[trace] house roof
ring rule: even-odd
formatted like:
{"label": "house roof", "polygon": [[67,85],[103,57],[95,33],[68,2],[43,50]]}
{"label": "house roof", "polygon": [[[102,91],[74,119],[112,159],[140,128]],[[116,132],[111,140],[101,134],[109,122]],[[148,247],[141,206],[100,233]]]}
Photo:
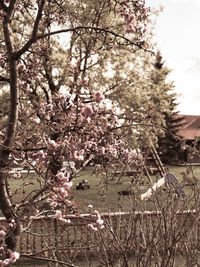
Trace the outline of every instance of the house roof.
{"label": "house roof", "polygon": [[200,137],[200,116],[198,115],[181,115],[179,116],[184,117],[184,123],[182,127],[181,127],[179,131],[179,135],[183,137],[186,140],[193,140],[197,137]]}

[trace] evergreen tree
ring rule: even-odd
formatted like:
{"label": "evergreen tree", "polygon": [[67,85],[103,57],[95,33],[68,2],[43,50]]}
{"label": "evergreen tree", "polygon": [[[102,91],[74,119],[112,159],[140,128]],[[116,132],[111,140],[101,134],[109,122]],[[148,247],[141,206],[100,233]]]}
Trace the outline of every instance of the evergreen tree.
{"label": "evergreen tree", "polygon": [[[163,112],[164,124],[163,123],[164,129],[163,134],[158,137],[158,151],[160,155],[162,162],[168,164],[174,162],[178,160],[178,155],[181,148],[181,138],[178,134],[178,131],[183,124],[184,117],[178,115],[176,98],[176,94],[173,91],[173,87],[174,89],[173,83],[169,83],[166,81],[170,70],[166,67],[164,65],[160,52],[157,52],[154,65],[154,72],[152,76],[153,84],[157,87],[159,87],[159,91],[163,93],[163,98],[168,104],[168,108],[166,111],[162,108]],[[160,99],[155,98],[154,101],[159,103]]]}

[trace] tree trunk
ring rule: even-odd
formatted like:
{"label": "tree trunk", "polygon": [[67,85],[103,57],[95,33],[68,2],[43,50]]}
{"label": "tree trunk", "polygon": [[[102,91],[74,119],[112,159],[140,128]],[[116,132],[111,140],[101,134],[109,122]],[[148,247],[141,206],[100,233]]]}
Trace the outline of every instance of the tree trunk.
{"label": "tree trunk", "polygon": [[17,83],[17,72],[16,61],[13,55],[13,49],[10,28],[10,18],[14,9],[15,1],[13,1],[6,10],[5,9],[6,13],[3,20],[3,31],[6,50],[8,67],[9,76],[10,94],[9,113],[4,140],[0,145],[0,208],[3,214],[6,218],[9,225],[9,229],[6,235],[5,242],[8,249],[14,251],[16,247],[17,237],[20,232],[20,226],[17,217],[14,212],[8,191],[7,182],[6,170],[8,166],[9,162],[9,157],[15,137],[15,132],[17,123],[18,115],[18,101],[19,95]]}

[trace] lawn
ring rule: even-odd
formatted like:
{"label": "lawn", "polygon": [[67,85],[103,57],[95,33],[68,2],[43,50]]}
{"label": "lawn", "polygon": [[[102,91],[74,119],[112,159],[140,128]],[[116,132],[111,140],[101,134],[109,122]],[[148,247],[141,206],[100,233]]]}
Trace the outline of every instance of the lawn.
{"label": "lawn", "polygon": [[[154,205],[152,204],[152,200],[142,203],[138,201],[140,194],[145,192],[149,188],[150,184],[147,177],[142,176],[138,179],[144,180],[142,185],[138,183],[134,182],[133,183],[131,191],[132,192],[131,196],[121,196],[118,192],[125,190],[131,186],[130,182],[132,178],[127,176],[121,176],[119,184],[118,181],[119,176],[111,177],[110,175],[106,178],[103,176],[94,174],[92,166],[83,171],[73,180],[72,195],[74,200],[81,212],[88,212],[88,205],[93,205],[95,209],[97,209],[103,212],[123,210],[129,211],[135,209],[153,209]],[[13,198],[15,202],[18,202],[28,193],[39,188],[40,182],[36,175],[32,174],[24,175],[19,179],[14,178],[10,177],[10,187],[12,192],[14,193]],[[182,180],[182,176],[181,172],[186,172],[186,166],[169,166],[169,171],[174,173],[178,177],[181,182]],[[83,180],[88,180],[90,187],[89,189],[81,190],[76,190],[76,185]],[[192,169],[193,174],[200,179],[200,166],[193,166]],[[155,176],[151,177],[154,182],[159,178]],[[190,187],[185,190],[189,191]],[[25,184],[25,187],[21,186]]]}
{"label": "lawn", "polygon": [[[74,184],[72,192],[74,199],[78,204],[83,211],[87,212],[89,203],[91,204],[96,208],[104,212],[111,211],[122,210],[145,209],[154,209],[154,205],[151,200],[151,199],[145,203],[139,203],[138,200],[139,195],[144,192],[149,188],[150,184],[147,177],[143,177],[144,179],[144,185],[133,185],[133,194],[130,196],[119,196],[118,192],[123,190],[127,190],[130,185],[131,177],[123,176],[120,181],[120,183],[117,183],[118,177],[113,180],[112,179],[102,182],[102,176],[96,176],[89,170],[85,170],[87,171],[82,172],[80,176],[74,179]],[[182,172],[186,172],[186,166],[169,166],[169,171],[176,175],[180,182],[182,181]],[[90,189],[82,190],[76,190],[76,185],[84,179],[87,179],[90,185]],[[190,176],[192,172],[200,181],[200,166],[192,166],[192,170]],[[150,176],[154,182],[161,177],[155,176]],[[190,194],[191,187],[189,186],[184,190]]]}

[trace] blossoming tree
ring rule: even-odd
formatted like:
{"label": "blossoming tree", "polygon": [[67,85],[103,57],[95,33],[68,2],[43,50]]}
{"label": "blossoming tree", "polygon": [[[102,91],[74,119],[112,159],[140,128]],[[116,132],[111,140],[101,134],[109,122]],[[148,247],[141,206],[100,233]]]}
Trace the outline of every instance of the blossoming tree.
{"label": "blossoming tree", "polygon": [[[122,1],[110,0],[96,1],[86,0],[82,1],[40,0],[35,1],[7,0],[0,0],[1,39],[0,46],[0,78],[1,88],[8,96],[6,111],[2,109],[0,136],[0,209],[7,222],[7,226],[2,226],[0,231],[1,255],[0,266],[7,266],[16,261],[19,256],[16,251],[17,239],[21,230],[21,220],[25,214],[25,210],[32,205],[36,211],[39,204],[44,198],[48,201],[57,218],[65,221],[64,215],[74,210],[74,204],[70,201],[69,196],[73,178],[79,170],[70,167],[66,169],[63,162],[81,162],[81,169],[95,158],[99,158],[98,166],[107,166],[118,161],[131,162],[137,157],[131,147],[128,140],[120,128],[122,122],[118,118],[117,114],[118,106],[106,98],[105,90],[99,86],[97,76],[93,74],[98,71],[98,76],[103,75],[98,68],[101,58],[98,54],[109,53],[114,47],[116,51],[128,46],[131,53],[139,49],[146,49],[143,37],[146,26],[145,22],[149,11],[142,0],[128,0]],[[10,172],[16,159],[21,166],[27,165],[34,169],[37,175],[38,189],[27,193],[19,203],[14,203],[9,184],[13,180],[8,178]],[[95,224],[91,224],[92,228],[102,227],[102,219],[97,211]],[[18,172],[16,179],[21,176]]]}

